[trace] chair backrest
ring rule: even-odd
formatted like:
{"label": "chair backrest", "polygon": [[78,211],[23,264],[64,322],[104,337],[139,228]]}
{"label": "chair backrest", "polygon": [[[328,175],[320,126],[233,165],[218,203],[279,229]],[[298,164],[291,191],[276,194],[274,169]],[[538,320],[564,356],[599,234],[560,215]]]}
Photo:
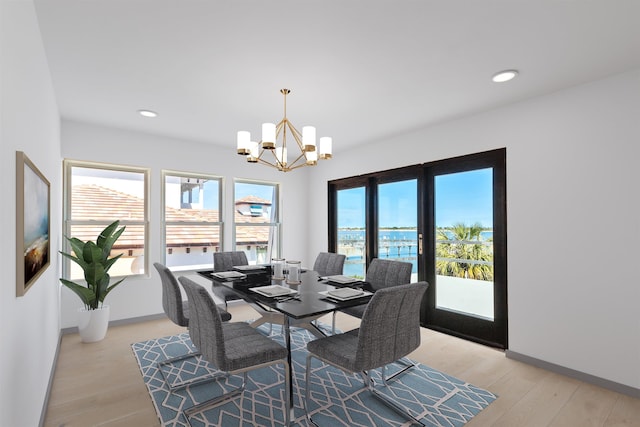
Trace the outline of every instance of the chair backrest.
{"label": "chair backrest", "polygon": [[343,274],[343,269],[346,256],[342,254],[324,252],[320,252],[315,261],[313,269],[315,271],[321,276],[339,275]]}
{"label": "chair backrest", "polygon": [[423,297],[428,287],[428,282],[418,282],[381,289],[375,293],[367,305],[361,321],[358,336],[358,344],[355,363],[359,370],[366,370],[378,368],[406,356],[420,345],[420,308]]}
{"label": "chair backrest", "polygon": [[371,262],[366,272],[366,276],[365,280],[371,284],[372,289],[377,290],[388,287],[411,283],[411,276],[412,264],[408,262],[374,258]]}
{"label": "chair backrest", "polygon": [[233,266],[244,265],[248,265],[247,257],[245,252],[241,251],[228,251],[224,252],[214,252],[214,272],[230,271]]}
{"label": "chair backrest", "polygon": [[159,263],[153,263],[160,276],[162,285],[162,303],[165,314],[177,325],[186,327],[189,323],[188,315],[184,312],[183,307],[182,296],[179,284],[172,272],[165,266]]}
{"label": "chair backrest", "polygon": [[222,322],[217,306],[206,289],[189,278],[183,276],[178,279],[186,291],[189,306],[190,316],[189,326],[188,327],[190,339],[206,360],[210,361],[219,369],[223,371],[227,371],[226,358],[226,352]]}

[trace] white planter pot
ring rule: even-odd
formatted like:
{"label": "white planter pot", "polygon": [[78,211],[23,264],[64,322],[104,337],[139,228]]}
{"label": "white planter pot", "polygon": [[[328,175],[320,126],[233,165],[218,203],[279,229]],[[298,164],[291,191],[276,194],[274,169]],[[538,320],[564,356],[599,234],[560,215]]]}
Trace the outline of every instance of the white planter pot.
{"label": "white planter pot", "polygon": [[78,329],[82,342],[94,342],[102,340],[106,335],[110,314],[110,310],[108,305],[103,305],[102,307],[94,310],[87,310],[84,308],[78,309]]}

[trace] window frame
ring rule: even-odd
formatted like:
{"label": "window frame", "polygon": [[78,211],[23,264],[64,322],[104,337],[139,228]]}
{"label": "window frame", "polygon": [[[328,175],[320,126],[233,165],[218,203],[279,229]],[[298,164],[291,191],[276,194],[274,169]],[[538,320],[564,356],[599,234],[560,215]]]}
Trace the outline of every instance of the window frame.
{"label": "window frame", "polygon": [[[236,231],[238,226],[256,226],[256,222],[236,222],[236,203],[237,199],[236,188],[236,184],[251,184],[273,186],[276,190],[272,202],[272,216],[275,211],[275,216],[274,221],[261,223],[260,226],[267,226],[275,228],[274,236],[277,240],[276,244],[270,244],[271,248],[267,248],[267,254],[271,259],[276,258],[280,258],[282,253],[282,246],[281,197],[281,184],[277,182],[258,180],[252,179],[234,178],[233,182],[232,201],[232,234],[233,250],[246,250],[237,244],[237,233]],[[275,253],[269,251],[275,246],[276,250]],[[270,259],[266,261],[270,262]]]}
{"label": "window frame", "polygon": [[[142,226],[144,233],[143,265],[144,273],[134,273],[123,276],[112,276],[115,277],[133,277],[138,276],[149,277],[150,273],[149,268],[149,206],[150,184],[150,168],[134,166],[69,159],[63,159],[63,216],[62,220],[63,236],[70,236],[72,227],[75,226],[92,225],[94,226],[103,223],[105,227],[117,219],[121,220],[119,226]],[[75,220],[71,219],[72,211],[72,171],[74,167],[80,168],[104,170],[116,172],[138,173],[143,175],[144,198],[143,203],[144,207],[143,220],[138,220],[134,221],[125,219],[114,218],[110,220]],[[62,277],[68,279],[70,274],[70,265],[71,261],[65,257],[62,258]],[[62,246],[64,252],[69,252],[71,248],[66,238],[63,238]]]}
{"label": "window frame", "polygon": [[[164,169],[161,172],[161,227],[162,231],[161,236],[162,260],[163,264],[167,265],[167,226],[188,224],[191,226],[219,226],[219,242],[218,246],[220,249],[224,247],[224,203],[223,198],[224,180],[223,176],[193,172]],[[166,221],[166,180],[167,176],[182,178],[190,178],[212,180],[218,181],[218,222],[202,221]],[[170,266],[170,271],[194,271],[192,267],[180,268],[184,266]],[[213,264],[213,255],[210,263]]]}

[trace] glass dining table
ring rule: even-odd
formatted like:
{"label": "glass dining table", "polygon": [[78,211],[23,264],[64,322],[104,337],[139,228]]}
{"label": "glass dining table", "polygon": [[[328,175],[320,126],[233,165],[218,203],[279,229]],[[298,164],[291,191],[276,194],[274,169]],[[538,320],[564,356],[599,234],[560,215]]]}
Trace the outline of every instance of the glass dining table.
{"label": "glass dining table", "polygon": [[[325,278],[319,276],[317,272],[303,269],[299,283],[289,283],[284,279],[274,279],[270,273],[270,269],[244,274],[239,278],[230,277],[224,278],[210,270],[197,271],[199,275],[210,280],[213,286],[225,286],[232,289],[262,316],[250,324],[255,327],[265,323],[282,324],[288,354],[289,370],[289,381],[293,381],[293,366],[291,359],[291,327],[305,328],[319,338],[327,335],[313,322],[320,317],[337,310],[367,303],[372,294],[368,289],[366,282],[356,282],[346,285],[332,282]],[[291,383],[289,400],[291,411],[291,419],[294,419],[293,408],[293,385]]]}

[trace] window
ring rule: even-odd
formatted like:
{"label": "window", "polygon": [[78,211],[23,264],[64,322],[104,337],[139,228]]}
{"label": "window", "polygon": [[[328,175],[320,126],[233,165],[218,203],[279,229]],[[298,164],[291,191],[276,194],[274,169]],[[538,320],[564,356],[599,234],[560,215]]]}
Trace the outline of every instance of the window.
{"label": "window", "polygon": [[253,181],[236,180],[234,184],[234,222],[235,250],[245,250],[250,264],[260,264],[270,262],[271,258],[280,256],[279,188],[278,184]]}
{"label": "window", "polygon": [[359,187],[347,188],[337,190],[337,207],[336,211],[337,215],[337,253],[344,254],[346,258],[343,270],[344,275],[365,279],[365,269],[366,253],[365,249],[366,235],[366,193],[364,185]]}
{"label": "window", "polygon": [[220,250],[222,246],[221,190],[222,184],[222,178],[214,176],[179,172],[163,171],[162,175],[163,189],[163,221],[165,256],[165,265],[173,270],[182,270],[210,268],[213,262],[213,252]]}
{"label": "window", "polygon": [[[148,270],[147,262],[148,216],[148,169],[65,160],[64,165],[64,236],[75,237],[84,241],[95,240],[104,227],[117,220],[126,228],[112,249],[111,256],[124,254],[109,271],[112,277],[139,274],[145,274]],[[80,267],[65,258],[63,266],[63,276],[71,280],[83,279],[83,273]],[[65,251],[71,250],[65,239]]]}

